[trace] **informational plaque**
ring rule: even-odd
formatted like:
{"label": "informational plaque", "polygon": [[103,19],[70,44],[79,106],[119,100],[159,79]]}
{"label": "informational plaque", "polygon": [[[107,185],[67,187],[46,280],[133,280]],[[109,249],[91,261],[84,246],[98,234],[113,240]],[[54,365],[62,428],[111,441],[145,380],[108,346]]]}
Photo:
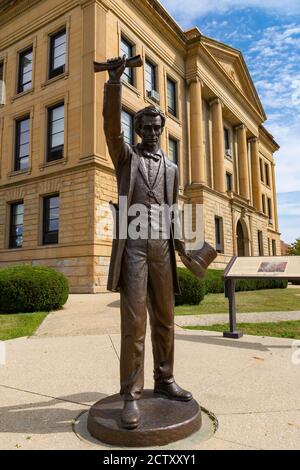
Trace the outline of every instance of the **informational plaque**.
{"label": "informational plaque", "polygon": [[227,267],[224,273],[224,278],[227,279],[254,278],[277,278],[294,280],[295,279],[300,279],[300,256],[278,256],[274,257],[234,257]]}

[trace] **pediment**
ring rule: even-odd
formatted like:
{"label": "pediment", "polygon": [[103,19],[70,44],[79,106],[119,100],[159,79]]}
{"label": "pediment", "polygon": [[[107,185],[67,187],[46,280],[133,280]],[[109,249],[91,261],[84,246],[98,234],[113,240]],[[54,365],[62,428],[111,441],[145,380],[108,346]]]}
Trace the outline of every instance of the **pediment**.
{"label": "pediment", "polygon": [[245,61],[241,52],[224,44],[218,42],[209,38],[203,38],[202,40],[205,46],[225,72],[227,76],[246,97],[262,116],[262,117],[266,118],[264,110],[256,89],[253,82]]}

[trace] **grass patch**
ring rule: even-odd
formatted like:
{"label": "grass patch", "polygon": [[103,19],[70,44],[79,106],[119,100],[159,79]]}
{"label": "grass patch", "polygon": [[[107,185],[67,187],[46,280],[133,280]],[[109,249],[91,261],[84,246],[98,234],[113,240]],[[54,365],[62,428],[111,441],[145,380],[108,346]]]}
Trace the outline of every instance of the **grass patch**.
{"label": "grass patch", "polygon": [[[299,289],[276,289],[272,290],[267,290],[244,292],[236,292],[237,312],[241,313],[290,311],[300,311],[300,293]],[[176,315],[196,315],[207,314],[228,313],[228,299],[225,298],[224,294],[207,294],[201,304],[194,306],[178,306],[175,310]]]}
{"label": "grass patch", "polygon": [[35,313],[17,314],[0,314],[0,340],[4,341],[21,337],[24,337],[33,335],[39,326],[48,314],[40,311]]}
{"label": "grass patch", "polygon": [[[267,323],[238,323],[238,330],[248,335],[263,336],[286,338],[296,339],[300,339],[300,321],[283,321],[285,322]],[[185,327],[185,329],[194,330],[204,330],[220,332],[228,331],[228,323],[220,325],[202,326],[189,327]]]}

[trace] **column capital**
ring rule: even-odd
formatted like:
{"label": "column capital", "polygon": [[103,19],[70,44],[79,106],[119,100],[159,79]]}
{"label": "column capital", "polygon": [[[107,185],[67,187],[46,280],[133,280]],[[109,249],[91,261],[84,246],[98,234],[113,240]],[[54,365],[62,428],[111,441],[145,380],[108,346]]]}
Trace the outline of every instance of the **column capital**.
{"label": "column capital", "polygon": [[222,108],[224,107],[224,103],[223,102],[219,97],[217,97],[213,98],[213,99],[209,101],[209,105],[212,106],[216,104],[221,104]]}
{"label": "column capital", "polygon": [[204,83],[202,79],[199,75],[195,75],[197,76],[190,77],[187,79],[187,83],[189,87],[192,83],[200,83],[201,87],[205,86],[204,85]]}
{"label": "column capital", "polygon": [[247,128],[245,124],[242,123],[234,127],[235,130],[247,130]]}
{"label": "column capital", "polygon": [[249,144],[250,143],[258,143],[260,142],[259,137],[254,136],[248,139]]}

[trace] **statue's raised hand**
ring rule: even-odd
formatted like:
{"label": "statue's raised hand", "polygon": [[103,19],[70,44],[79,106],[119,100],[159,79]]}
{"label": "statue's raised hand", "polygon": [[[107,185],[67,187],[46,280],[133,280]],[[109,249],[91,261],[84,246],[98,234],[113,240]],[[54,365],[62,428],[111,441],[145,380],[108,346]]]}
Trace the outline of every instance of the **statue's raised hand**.
{"label": "statue's raised hand", "polygon": [[109,71],[109,82],[112,83],[119,83],[124,72],[126,68],[126,57],[125,55],[122,57],[114,58],[108,60],[108,64],[113,64],[117,65],[110,70]]}

